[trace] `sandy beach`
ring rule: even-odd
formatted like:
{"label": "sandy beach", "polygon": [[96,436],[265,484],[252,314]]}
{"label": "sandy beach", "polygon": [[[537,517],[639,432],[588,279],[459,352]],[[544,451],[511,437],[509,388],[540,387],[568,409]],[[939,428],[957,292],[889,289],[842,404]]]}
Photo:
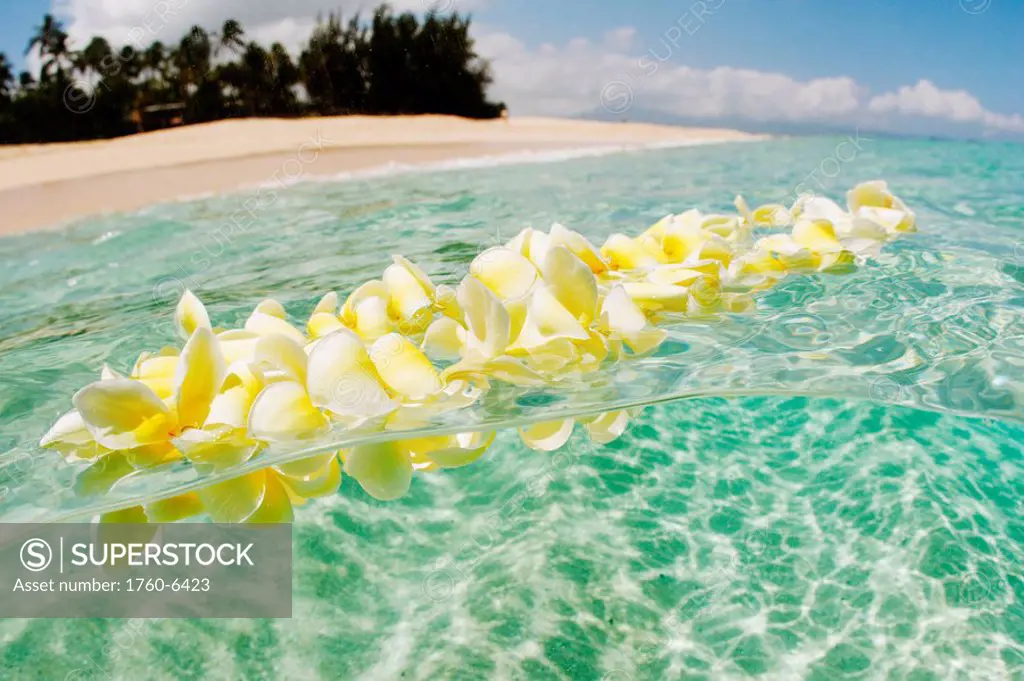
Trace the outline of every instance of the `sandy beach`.
{"label": "sandy beach", "polygon": [[752,135],[732,130],[675,127],[635,123],[612,123],[530,117],[483,121],[432,115],[392,117],[361,116],[295,119],[241,119],[183,127],[103,141],[0,147],[0,234],[13,234],[60,224],[76,217],[137,209],[152,203],[211,192],[224,192],[268,181],[293,181],[305,176],[321,176],[362,171],[391,164],[420,165],[455,159],[593,147],[693,144],[757,139]]}

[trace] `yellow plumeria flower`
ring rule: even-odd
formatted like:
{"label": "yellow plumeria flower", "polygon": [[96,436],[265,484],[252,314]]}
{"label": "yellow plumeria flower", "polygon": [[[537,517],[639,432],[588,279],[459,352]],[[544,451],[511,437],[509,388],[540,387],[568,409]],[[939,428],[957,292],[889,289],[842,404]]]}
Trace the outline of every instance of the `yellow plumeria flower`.
{"label": "yellow plumeria flower", "polygon": [[346,328],[319,339],[311,348],[308,355],[301,346],[284,336],[269,336],[261,340],[256,353],[255,364],[270,378],[253,400],[248,415],[248,431],[253,439],[263,442],[291,442],[316,437],[328,430],[330,423],[327,415],[352,427],[389,413],[397,407],[383,386],[384,379],[378,372],[360,338]]}
{"label": "yellow plumeria flower", "polygon": [[136,362],[129,377],[143,383],[153,390],[156,395],[162,399],[170,398],[173,394],[175,385],[175,379],[179,358],[179,352],[173,348],[165,348],[156,354],[142,353]]}
{"label": "yellow plumeria flower", "polygon": [[890,192],[886,182],[878,180],[859,184],[848,192],[847,200],[850,211],[856,215],[870,219],[883,226],[892,233],[916,231],[916,215],[908,209],[904,202]]}
{"label": "yellow plumeria flower", "polygon": [[200,489],[196,493],[206,511],[215,522],[277,523],[293,521],[293,506],[304,503],[306,499],[325,496],[336,492],[341,482],[341,469],[335,454],[330,453],[263,469]]}
{"label": "yellow plumeria flower", "polygon": [[593,273],[600,274],[608,270],[610,266],[598,249],[591,244],[587,239],[580,234],[555,222],[550,229],[549,247],[563,246],[590,268]]}
{"label": "yellow plumeria flower", "polygon": [[276,301],[267,300],[260,303],[247,320],[244,326],[244,330],[258,337],[272,335],[279,335],[284,336],[301,345],[305,343],[306,339],[302,332],[286,320],[283,307]]}
{"label": "yellow plumeria flower", "polygon": [[600,251],[601,255],[608,260],[611,269],[626,270],[651,267],[669,260],[654,237],[647,237],[643,240],[631,238],[622,234],[614,234],[605,242]]}
{"label": "yellow plumeria flower", "polygon": [[399,255],[393,255],[393,264],[386,269],[383,275],[383,281],[389,292],[389,310],[392,316],[399,320],[404,333],[410,334],[425,329],[432,317],[435,288],[429,278],[418,266]]}
{"label": "yellow plumeria flower", "polygon": [[[432,317],[435,289],[426,274],[412,263],[400,256],[394,256],[395,262],[385,270],[384,280],[372,280],[357,288],[349,297],[341,308],[340,321],[344,326],[353,330],[366,341],[371,342],[396,330],[409,334],[421,332],[429,324]],[[318,318],[318,324],[330,324],[326,318]],[[337,328],[324,328],[328,332]]]}
{"label": "yellow plumeria flower", "polygon": [[589,339],[589,334],[573,313],[562,304],[549,286],[544,285],[534,290],[527,307],[526,316],[521,330],[509,349],[512,354],[521,353],[541,353],[553,347],[554,342],[562,339],[569,340],[585,341]]}
{"label": "yellow plumeria flower", "polygon": [[429,327],[424,337],[423,348],[427,355],[443,360],[458,359],[457,363],[441,374],[444,381],[465,380],[480,384],[488,374],[516,384],[532,385],[545,382],[541,376],[506,354],[511,341],[512,319],[508,311],[491,290],[474,276],[468,276],[460,284],[456,296],[466,322],[465,326],[448,317],[439,318]]}
{"label": "yellow plumeria flower", "polygon": [[176,328],[180,337],[185,340],[191,337],[194,331],[198,328],[212,329],[209,316],[205,307],[191,291],[186,288],[176,307],[174,318]]}
{"label": "yellow plumeria flower", "polygon": [[256,397],[265,385],[265,378],[254,365],[243,362],[238,362],[230,367],[217,395],[213,399],[206,419],[201,429],[188,429],[172,440],[174,446],[202,472],[218,471],[243,463],[257,453],[261,444],[250,436],[248,429],[248,414]]}
{"label": "yellow plumeria flower", "polygon": [[643,312],[628,294],[623,286],[617,284],[605,297],[602,304],[599,326],[606,333],[610,340],[625,343],[634,354],[641,354],[653,350],[666,338],[667,332],[662,329],[652,328]]}
{"label": "yellow plumeria flower", "polygon": [[565,419],[561,420],[544,422],[518,428],[522,442],[532,449],[539,451],[554,451],[562,447],[572,435],[575,424],[575,419]]}
{"label": "yellow plumeria flower", "polygon": [[339,300],[338,295],[333,291],[324,295],[315,307],[307,323],[307,331],[312,339],[316,339],[343,328],[345,328],[338,316]]}
{"label": "yellow plumeria flower", "polygon": [[561,305],[567,310],[582,324],[587,324],[595,318],[598,304],[598,283],[590,267],[566,247],[559,245],[549,248],[542,265],[541,272],[547,287]]}
{"label": "yellow plumeria flower", "polygon": [[491,431],[484,433],[462,433],[450,436],[425,437],[364,445],[344,450],[339,453],[344,463],[344,472],[357,481],[366,492],[378,500],[387,501],[402,497],[409,491],[414,470],[433,471],[464,466],[476,461],[494,441],[495,433]]}
{"label": "yellow plumeria flower", "polygon": [[504,246],[499,246],[488,249],[476,257],[470,265],[470,273],[480,281],[502,301],[521,299],[527,296],[538,282],[539,272],[534,264],[517,250]]}
{"label": "yellow plumeria flower", "polygon": [[[214,329],[206,308],[190,290],[184,292],[175,309],[174,326],[186,345],[140,355],[127,378],[104,366],[99,379],[74,395],[75,409],[62,416],[43,437],[40,444],[89,464],[78,481],[83,493],[102,493],[139,468],[185,457],[202,473],[222,473],[272,448],[321,437],[332,427],[376,429],[394,439],[271,466],[166,500],[105,515],[103,521],[176,520],[203,512],[223,521],[274,522],[290,521],[294,505],[337,490],[343,467],[371,496],[391,500],[408,492],[414,471],[436,471],[468,464],[481,456],[494,439],[493,431],[402,438],[403,432],[436,424],[439,414],[471,405],[497,380],[522,385],[544,385],[598,369],[605,360],[653,352],[668,335],[654,323],[668,319],[750,311],[754,292],[773,286],[790,273],[812,271],[839,274],[852,271],[898,233],[915,229],[915,215],[879,181],[856,186],[848,195],[848,211],[825,197],[801,196],[790,210],[774,203],[752,210],[740,195],[734,200],[739,215],[704,214],[695,209],[664,217],[635,238],[615,233],[600,248],[556,222],[548,232],[526,228],[507,244],[481,252],[458,287],[436,286],[418,266],[397,254],[380,278],[357,287],[340,306],[336,292],[323,295],[302,331],[289,323],[284,306],[272,298],[259,302],[242,329]],[[608,442],[623,433],[630,415],[621,410],[575,419],[562,419],[521,427],[520,436],[528,446],[547,452],[562,447],[580,422],[596,443]],[[755,228],[789,226],[792,231],[754,239]]]}
{"label": "yellow plumeria flower", "polygon": [[522,440],[531,449],[548,452],[562,448],[572,435],[577,421],[583,424],[592,441],[599,444],[606,444],[616,439],[624,433],[629,421],[629,414],[625,411],[613,411],[577,419],[567,419],[537,423],[529,426],[519,428],[519,433]]}
{"label": "yellow plumeria flower", "polygon": [[523,230],[506,245],[508,249],[520,254],[531,262],[538,269],[542,266],[550,244],[550,236],[542,231],[527,228]]}
{"label": "yellow plumeria flower", "polygon": [[112,450],[126,450],[145,445],[168,443],[185,429],[202,426],[226,370],[215,337],[206,327],[197,327],[177,360],[176,375],[169,406],[143,381],[130,379],[101,380],[88,386],[75,395],[73,401],[86,426],[100,445]]}
{"label": "yellow plumeria flower", "polygon": [[738,195],[734,202],[735,206],[748,227],[768,227],[773,228],[791,225],[794,219],[792,214],[788,208],[781,204],[766,204],[751,210],[745,199]]}
{"label": "yellow plumeria flower", "polygon": [[100,446],[77,409],[68,412],[61,416],[40,440],[40,446],[58,451],[69,460],[91,461],[107,454],[110,450]]}

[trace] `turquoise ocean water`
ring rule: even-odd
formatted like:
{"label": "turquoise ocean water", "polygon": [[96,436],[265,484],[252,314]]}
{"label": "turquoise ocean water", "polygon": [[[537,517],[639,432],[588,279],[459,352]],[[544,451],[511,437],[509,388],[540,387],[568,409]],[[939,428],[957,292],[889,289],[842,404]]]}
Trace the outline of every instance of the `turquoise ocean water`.
{"label": "turquoise ocean water", "polygon": [[[342,293],[379,274],[396,251],[418,262],[437,282],[457,282],[476,253],[530,226],[545,229],[556,220],[600,243],[610,232],[636,233],[668,212],[729,210],[737,192],[754,204],[791,198],[800,187],[839,199],[858,181],[881,178],[918,213],[919,232],[887,245],[880,258],[849,277],[796,276],[759,298],[756,314],[677,324],[656,356],[597,373],[582,384],[543,393],[497,389],[482,405],[434,424],[438,430],[519,423],[628,405],[648,405],[619,441],[599,447],[579,433],[556,455],[530,451],[507,426],[484,458],[466,468],[415,478],[411,494],[398,502],[378,503],[347,478],[338,494],[297,510],[292,620],[0,620],[0,679],[555,679],[627,681],[646,679],[1024,679],[1024,155],[1017,145],[860,138],[858,148],[833,137],[622,153],[540,163],[454,168],[280,187],[255,221],[231,222],[254,191],[158,206],[137,213],[84,220],[61,230],[0,240],[0,520],[76,518],[183,489],[195,481],[190,470],[176,469],[133,481],[100,500],[76,496],[72,470],[34,445],[80,387],[95,379],[103,362],[127,372],[138,352],[176,342],[170,312],[185,285],[202,297],[217,325],[239,326],[261,298],[275,296],[301,325],[323,291]],[[326,449],[350,436],[336,432]]]}

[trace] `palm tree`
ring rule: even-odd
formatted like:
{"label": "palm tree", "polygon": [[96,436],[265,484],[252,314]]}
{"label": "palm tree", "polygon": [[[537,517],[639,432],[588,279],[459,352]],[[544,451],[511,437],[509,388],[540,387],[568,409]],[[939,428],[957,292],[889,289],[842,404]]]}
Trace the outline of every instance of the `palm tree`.
{"label": "palm tree", "polygon": [[61,71],[61,60],[69,55],[69,50],[67,44],[68,36],[64,29],[63,24],[50,14],[46,14],[41,25],[37,27],[26,48],[25,55],[38,46],[40,57],[44,59],[42,74],[44,78],[49,77],[54,69]]}
{"label": "palm tree", "polygon": [[302,84],[311,101],[313,111],[322,115],[361,113],[369,112],[366,103],[367,85],[369,74],[368,54],[369,50],[368,30],[357,13],[343,28],[340,15],[331,13],[325,21],[320,17],[299,60],[299,68]]}
{"label": "palm tree", "polygon": [[14,81],[14,77],[12,65],[5,54],[0,51],[0,95],[6,96],[10,94]]}
{"label": "palm tree", "polygon": [[[25,71],[14,86],[11,63],[0,53],[0,143],[62,141],[120,136],[138,130],[144,109],[161,104],[187,124],[241,115],[260,116],[322,114],[446,113],[481,118],[497,116],[502,107],[487,100],[486,91],[491,79],[487,63],[478,57],[469,33],[470,19],[457,15],[397,13],[381,8],[369,22],[356,15],[343,23],[338,13],[319,20],[297,61],[277,42],[268,48],[247,40],[240,22],[229,20],[213,35],[197,26],[171,46],[155,42],[143,51],[113,48],[104,38],[92,38],[81,52],[71,52],[63,25],[51,15],[45,15],[27,46],[40,55],[44,65],[38,83]],[[87,117],[76,114],[68,108],[65,95],[78,77],[98,86]]]}
{"label": "palm tree", "polygon": [[212,50],[208,33],[199,26],[194,26],[186,36],[182,38],[178,47],[174,52],[172,58],[178,70],[180,93],[182,97],[187,97],[190,93],[206,75],[210,71]]}
{"label": "palm tree", "polygon": [[297,110],[295,87],[299,82],[300,78],[299,70],[295,65],[285,47],[280,43],[273,43],[267,58],[267,66],[270,76],[270,91],[266,109],[268,114],[273,116],[294,115]]}
{"label": "palm tree", "polygon": [[225,49],[237,55],[246,45],[244,38],[246,34],[239,21],[232,19],[224,21],[220,34],[213,34],[218,37],[218,42],[214,54],[219,55],[221,49]]}
{"label": "palm tree", "polygon": [[163,43],[159,41],[155,41],[143,52],[143,61],[146,67],[150,72],[152,76],[161,81],[167,81],[166,64],[167,55]]}
{"label": "palm tree", "polygon": [[114,75],[113,73],[108,73],[116,63],[113,59],[113,53],[110,45],[107,40],[101,37],[94,37],[81,52],[77,53],[72,60],[76,68],[84,74],[94,73],[102,77]]}

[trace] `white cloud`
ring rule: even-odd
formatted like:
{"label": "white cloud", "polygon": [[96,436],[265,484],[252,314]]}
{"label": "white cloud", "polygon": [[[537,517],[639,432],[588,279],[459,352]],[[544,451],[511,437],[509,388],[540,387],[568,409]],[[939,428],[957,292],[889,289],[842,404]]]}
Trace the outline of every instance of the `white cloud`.
{"label": "white cloud", "polygon": [[260,25],[247,32],[250,38],[265,46],[269,46],[276,42],[280,43],[291,53],[295,55],[299,54],[305,46],[316,24],[316,19],[312,17],[297,19],[289,17],[276,22]]}
{"label": "white cloud", "polygon": [[844,77],[799,81],[782,74],[726,67],[704,70],[659,60],[649,54],[638,55],[630,51],[634,36],[631,28],[609,32],[599,44],[576,38],[563,47],[545,45],[532,51],[512,35],[500,32],[480,34],[477,41],[478,51],[492,62],[495,75],[494,97],[505,100],[514,113],[570,115],[589,112],[604,106],[615,112],[628,102],[647,111],[651,109],[679,116],[710,117],[738,116],[758,120],[807,120],[849,115],[859,107],[860,88],[852,79]]}
{"label": "white cloud", "polygon": [[546,44],[532,50],[514,36],[500,31],[477,31],[478,52],[492,61],[495,78],[492,95],[506,103],[514,114],[575,116],[600,112],[602,107],[611,113],[649,115],[653,112],[684,118],[707,120],[816,123],[847,126],[867,125],[874,129],[908,132],[920,131],[917,122],[928,118],[928,131],[975,134],[1024,133],[1024,118],[1020,114],[1006,115],[989,111],[972,95],[964,90],[944,91],[928,80],[872,97],[867,87],[846,76],[798,80],[784,74],[726,67],[699,69],[671,62],[672,51],[635,50],[635,32],[628,27],[609,32],[599,43],[576,38],[561,46]]}
{"label": "white cloud", "polygon": [[872,98],[866,107],[873,113],[892,114],[949,120],[957,123],[978,124],[990,129],[1009,132],[1024,132],[1024,119],[1018,114],[1010,116],[999,114],[986,110],[975,96],[964,90],[942,90],[929,80],[920,80],[916,85],[900,87],[896,92],[885,93]]}

